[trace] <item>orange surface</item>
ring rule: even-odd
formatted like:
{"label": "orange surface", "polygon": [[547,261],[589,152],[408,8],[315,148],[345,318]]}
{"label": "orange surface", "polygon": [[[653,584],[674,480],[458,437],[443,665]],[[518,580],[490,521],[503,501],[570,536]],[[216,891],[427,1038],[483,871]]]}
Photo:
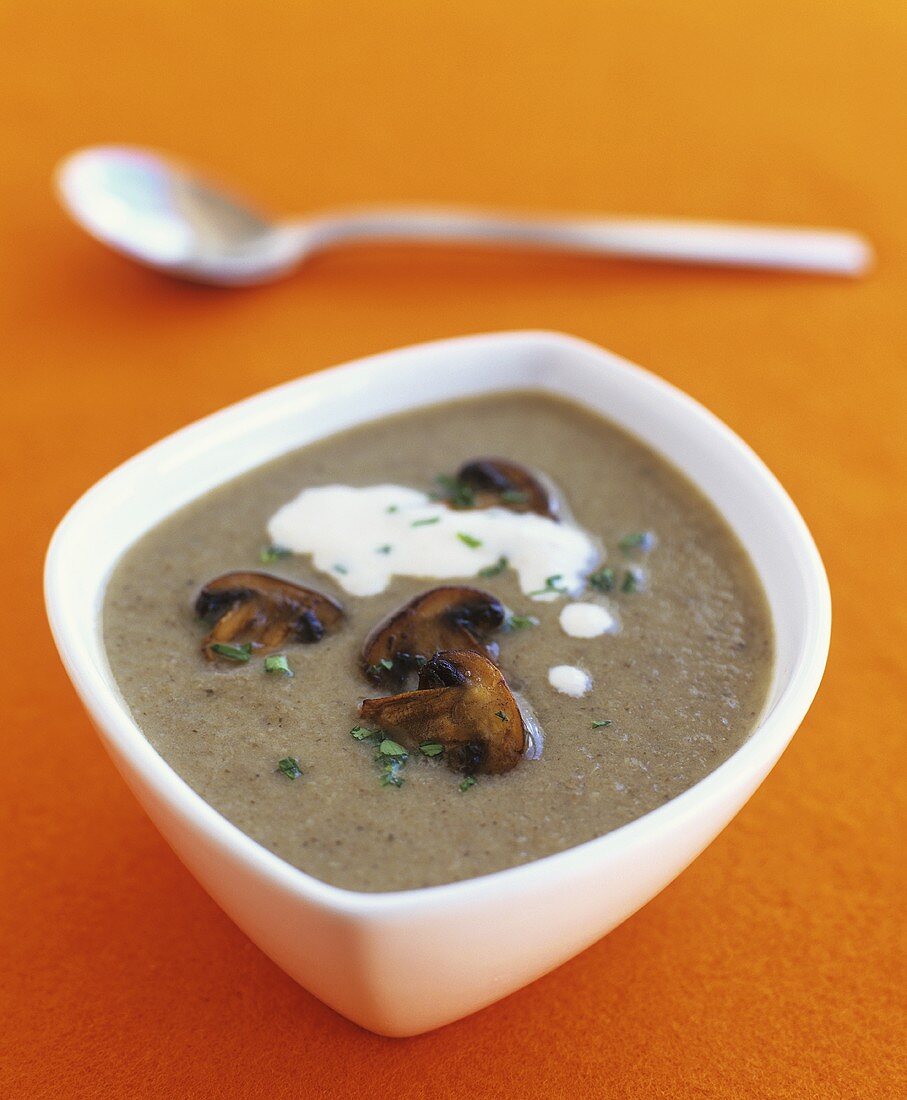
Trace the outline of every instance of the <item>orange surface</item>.
{"label": "orange surface", "polygon": [[[3,377],[4,668],[0,805],[3,822],[0,1096],[8,1097],[875,1097],[907,1095],[903,1049],[903,838],[905,711],[904,537],[907,220],[905,182],[907,7],[894,1],[771,0],[757,4],[589,0],[410,2],[267,0],[4,0],[0,7],[0,288]],[[730,828],[675,884],[613,934],[550,976],[446,1031],[404,1042],[375,1038],[338,1017],[285,977],[227,920],[178,863],[115,774],[57,662],[44,620],[39,584],[42,553],[54,524],[78,494],[114,464],[183,423],[263,387],[347,358],[427,338],[513,327],[547,327],[580,334],[648,366],[704,401],[757,448],[801,506],[828,563],[837,615],[829,671],[816,705],[783,761]],[[636,266],[596,261],[396,249],[327,258],[281,286],[234,294],[172,284],[111,257],[68,224],[48,192],[52,163],[72,147],[101,140],[156,144],[199,160],[280,210],[360,201],[417,200],[760,219],[860,227],[879,247],[878,271],[864,282]]]}

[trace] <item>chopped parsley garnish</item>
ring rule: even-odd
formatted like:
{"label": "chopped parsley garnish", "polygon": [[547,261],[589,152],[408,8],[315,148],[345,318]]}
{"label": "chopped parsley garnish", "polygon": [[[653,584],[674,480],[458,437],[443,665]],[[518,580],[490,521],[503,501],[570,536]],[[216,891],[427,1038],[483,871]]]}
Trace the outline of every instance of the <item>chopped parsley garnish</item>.
{"label": "chopped parsley garnish", "polygon": [[294,780],[303,774],[297,758],[291,757],[287,757],[278,761],[277,770],[283,773],[289,780]]}
{"label": "chopped parsley garnish", "polygon": [[382,730],[369,728],[357,725],[351,729],[350,734],[355,740],[372,744],[377,750],[374,759],[379,766],[380,781],[382,786],[402,787],[404,781],[401,772],[406,763],[408,756],[407,750],[396,742],[386,737]]}
{"label": "chopped parsley garnish", "polygon": [[405,759],[408,755],[407,750],[402,746],[391,739],[385,738],[380,743],[378,747],[380,753],[385,756]]}
{"label": "chopped parsley garnish", "polygon": [[613,568],[605,567],[589,575],[588,582],[592,587],[600,591],[605,592],[612,591],[615,585],[615,572]]}
{"label": "chopped parsley garnish", "polygon": [[394,663],[393,659],[386,658],[380,659],[376,666],[389,671],[393,669]]}
{"label": "chopped parsley garnish", "polygon": [[513,614],[509,614],[505,620],[503,628],[506,631],[515,631],[533,627],[539,625],[539,620],[534,616],[528,616]]}
{"label": "chopped parsley garnish", "polygon": [[390,514],[396,513],[399,509],[399,505],[393,504],[388,506],[386,510],[387,513]]}
{"label": "chopped parsley garnish", "polygon": [[263,563],[269,563],[291,556],[291,551],[283,547],[275,545],[271,545],[261,549],[260,554],[260,561]]}
{"label": "chopped parsley garnish", "polygon": [[413,521],[410,525],[412,528],[416,528],[436,524],[440,522],[440,517],[430,517]]}
{"label": "chopped parsley garnish", "polygon": [[348,573],[348,569],[345,565],[339,564],[334,564],[333,569],[338,574],[344,575]]}
{"label": "chopped parsley garnish", "polygon": [[289,665],[287,657],[282,654],[279,655],[271,655],[266,657],[264,663],[264,668],[267,673],[281,672],[291,677],[295,675]]}
{"label": "chopped parsley garnish", "polygon": [[352,737],[358,741],[366,741],[379,735],[379,731],[374,731],[365,727],[359,726],[357,725],[351,729],[350,733]]}
{"label": "chopped parsley garnish", "polygon": [[401,787],[404,781],[401,773],[409,755],[404,748],[390,739],[384,738],[378,745],[379,751],[375,758],[380,767],[380,781],[382,786],[390,786]]}
{"label": "chopped parsley garnish", "polygon": [[402,787],[404,780],[401,774],[403,760],[391,759],[382,766],[380,782],[382,786],[387,786]]}
{"label": "chopped parsley garnish", "polygon": [[646,531],[647,532],[632,533],[627,535],[620,539],[618,544],[620,549],[625,553],[630,553],[636,550],[647,553],[653,548],[655,541],[654,533]]}
{"label": "chopped parsley garnish", "polygon": [[457,538],[467,546],[471,548],[477,548],[483,545],[482,540],[478,539],[473,536],[463,532],[457,532]]}
{"label": "chopped parsley garnish", "polygon": [[602,728],[609,727],[613,724],[611,720],[592,720],[592,728]]}
{"label": "chopped parsley garnish", "polygon": [[640,570],[632,569],[626,570],[621,586],[621,591],[625,593],[631,593],[638,592],[641,588],[644,582],[644,577]]}
{"label": "chopped parsley garnish", "polygon": [[495,564],[483,568],[479,570],[477,575],[484,578],[490,578],[498,575],[507,569],[509,563],[508,558],[501,556]]}
{"label": "chopped parsley garnish", "polygon": [[529,499],[529,495],[526,491],[508,489],[501,492],[500,497],[501,501],[506,503],[519,504],[527,503]]}
{"label": "chopped parsley garnish", "polygon": [[214,643],[211,647],[212,651],[223,657],[233,661],[245,663],[249,661],[252,651],[252,647],[250,643],[246,643],[241,645],[235,645],[224,643]]}
{"label": "chopped parsley garnish", "polygon": [[468,790],[476,784],[476,779],[472,776],[466,776],[459,785],[459,789],[462,793]]}
{"label": "chopped parsley garnish", "polygon": [[508,720],[506,714],[499,710],[494,713],[502,722],[506,722]]}
{"label": "chopped parsley garnish", "polygon": [[434,757],[444,753],[444,747],[441,743],[433,742],[424,742],[420,744],[420,752],[427,757]]}
{"label": "chopped parsley garnish", "polygon": [[556,574],[546,578],[544,588],[528,593],[529,597],[551,593],[564,594],[568,591],[561,583],[564,574]]}
{"label": "chopped parsley garnish", "polygon": [[455,509],[469,509],[475,506],[475,494],[471,487],[455,478],[447,475],[439,475],[434,479],[441,489],[431,495],[436,499],[444,500]]}
{"label": "chopped parsley garnish", "polygon": [[376,553],[383,554],[389,554],[392,549],[392,545],[387,544],[380,547],[376,548]]}

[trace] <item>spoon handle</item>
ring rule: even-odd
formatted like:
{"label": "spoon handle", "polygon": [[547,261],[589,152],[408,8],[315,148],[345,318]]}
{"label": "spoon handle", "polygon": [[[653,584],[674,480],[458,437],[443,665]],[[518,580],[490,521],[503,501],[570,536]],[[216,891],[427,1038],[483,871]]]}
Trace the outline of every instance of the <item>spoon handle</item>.
{"label": "spoon handle", "polygon": [[323,250],[337,245],[380,241],[487,244],[682,263],[802,271],[855,276],[866,272],[872,261],[872,251],[865,239],[849,231],[778,227],[743,224],[638,218],[617,218],[573,220],[559,219],[544,220],[450,210],[402,209],[342,213],[298,225],[300,234],[305,234],[307,250]]}

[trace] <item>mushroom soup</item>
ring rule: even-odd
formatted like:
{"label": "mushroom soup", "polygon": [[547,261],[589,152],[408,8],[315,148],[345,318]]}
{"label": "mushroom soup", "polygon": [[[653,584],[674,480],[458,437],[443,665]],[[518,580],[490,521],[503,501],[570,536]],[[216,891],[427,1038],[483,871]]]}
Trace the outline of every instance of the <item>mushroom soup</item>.
{"label": "mushroom soup", "polygon": [[246,833],[296,866],[334,885],[366,891],[405,889],[454,881],[514,866],[595,838],[674,798],[726,760],[753,730],[767,693],[772,665],[772,628],[765,598],[747,555],[714,507],[664,459],[614,425],[566,401],[527,392],[464,400],[383,419],[322,440],[229,482],[183,509],[144,536],[121,560],[107,589],[102,622],[108,659],[122,695],[151,744],[196,791]]}

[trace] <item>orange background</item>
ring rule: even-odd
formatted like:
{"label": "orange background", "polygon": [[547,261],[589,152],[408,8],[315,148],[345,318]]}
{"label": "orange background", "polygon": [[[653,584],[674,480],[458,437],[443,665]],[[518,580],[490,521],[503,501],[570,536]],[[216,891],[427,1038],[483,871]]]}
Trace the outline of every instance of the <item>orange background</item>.
{"label": "orange background", "polygon": [[[679,0],[412,3],[405,0],[245,0],[1,0],[0,5],[0,296],[3,379],[4,700],[0,789],[3,841],[0,1095],[14,1097],[675,1097],[876,1097],[903,1095],[903,836],[905,712],[904,516],[907,317],[905,172],[907,7],[896,1],[773,0],[743,5]],[[535,985],[442,1032],[404,1042],[376,1038],[341,1019],[285,977],[218,910],[172,855],[115,774],[59,667],[44,620],[39,584],[42,553],[54,524],[77,495],[114,464],[181,424],[261,388],[354,356],[424,339],[523,326],[576,332],[649,367],[701,399],[756,447],[799,503],[826,558],[837,616],[829,670],[815,707],[780,765],[730,828],[676,883],[609,937]],[[196,159],[280,211],[364,201],[424,201],[759,219],[859,227],[878,245],[878,271],[865,281],[689,270],[560,258],[398,249],[327,257],[280,286],[233,293],[164,282],[107,254],[67,222],[49,192],[50,168],[70,148],[100,140],[153,144]]]}

